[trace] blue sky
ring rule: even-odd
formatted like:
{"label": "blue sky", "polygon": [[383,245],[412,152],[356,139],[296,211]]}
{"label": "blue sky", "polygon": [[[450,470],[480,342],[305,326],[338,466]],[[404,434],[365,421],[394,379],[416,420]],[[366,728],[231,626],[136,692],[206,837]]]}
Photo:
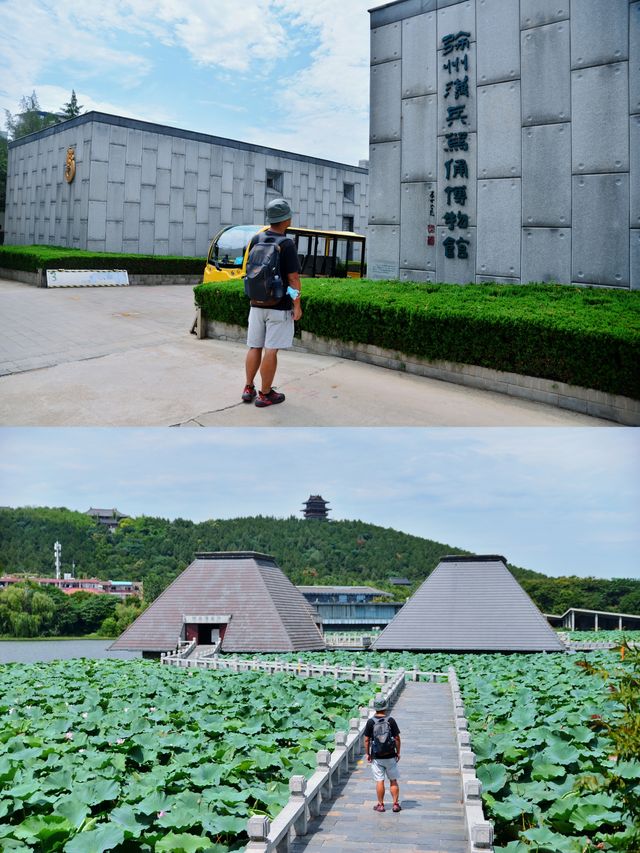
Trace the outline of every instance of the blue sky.
{"label": "blue sky", "polygon": [[0,430],[0,506],[61,505],[84,511],[90,506],[117,507],[121,512],[198,520],[263,514],[282,518],[297,514],[309,494],[321,494],[331,503],[333,518],[357,519],[409,532],[480,553],[500,553],[516,564],[553,575],[640,577],[640,431],[629,429],[328,429],[243,430],[17,429]]}
{"label": "blue sky", "polygon": [[93,109],[351,163],[368,157],[369,67],[369,8],[381,5],[373,0],[195,0],[114,0],[108,3],[86,0],[0,0],[0,28],[3,44],[0,54],[0,108],[16,113],[20,98],[36,90],[42,109],[58,110],[74,88],[85,110]]}

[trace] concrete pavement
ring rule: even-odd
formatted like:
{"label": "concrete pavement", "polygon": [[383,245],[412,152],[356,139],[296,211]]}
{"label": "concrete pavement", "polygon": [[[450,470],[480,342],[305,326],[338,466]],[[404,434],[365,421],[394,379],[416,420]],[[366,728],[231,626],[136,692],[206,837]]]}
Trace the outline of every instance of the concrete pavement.
{"label": "concrete pavement", "polygon": [[210,340],[200,341],[188,333],[195,315],[191,286],[134,287],[48,290],[0,279],[0,424],[16,426],[473,426],[608,426],[610,422],[539,404],[332,357],[290,352],[281,353],[276,386],[287,395],[286,403],[263,411],[241,402],[245,348],[240,344]]}

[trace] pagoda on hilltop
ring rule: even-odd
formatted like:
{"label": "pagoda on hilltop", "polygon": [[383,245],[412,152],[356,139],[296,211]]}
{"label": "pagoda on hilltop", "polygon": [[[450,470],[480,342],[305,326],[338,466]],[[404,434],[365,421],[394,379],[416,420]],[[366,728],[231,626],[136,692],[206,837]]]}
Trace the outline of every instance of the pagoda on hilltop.
{"label": "pagoda on hilltop", "polygon": [[311,495],[307,501],[303,505],[302,511],[305,519],[328,520],[328,515],[329,509],[328,502],[318,495]]}

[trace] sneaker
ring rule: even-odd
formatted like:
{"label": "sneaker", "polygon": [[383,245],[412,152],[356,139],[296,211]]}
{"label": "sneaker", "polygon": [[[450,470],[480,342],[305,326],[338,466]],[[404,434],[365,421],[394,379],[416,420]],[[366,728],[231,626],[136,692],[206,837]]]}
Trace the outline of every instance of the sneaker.
{"label": "sneaker", "polygon": [[251,403],[255,398],[257,394],[256,390],[254,385],[246,384],[242,394],[242,398],[243,402],[247,403]]}
{"label": "sneaker", "polygon": [[258,407],[265,407],[281,403],[285,401],[285,395],[277,392],[272,388],[267,394],[263,394],[263,392],[258,392],[258,396],[255,400],[255,405]]}
{"label": "sneaker", "polygon": [[380,812],[385,812],[385,808],[383,804],[379,803],[373,807],[373,811]]}

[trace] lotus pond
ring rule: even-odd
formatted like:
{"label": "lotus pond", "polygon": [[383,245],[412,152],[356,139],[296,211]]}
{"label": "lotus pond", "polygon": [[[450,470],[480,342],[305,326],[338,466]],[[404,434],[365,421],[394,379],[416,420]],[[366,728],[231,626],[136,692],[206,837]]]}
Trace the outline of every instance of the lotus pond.
{"label": "lotus pond", "polygon": [[[477,757],[477,774],[482,782],[485,813],[496,825],[496,851],[507,853],[529,853],[534,850],[549,853],[583,853],[594,849],[629,851],[632,828],[620,797],[600,790],[600,783],[614,767],[617,774],[638,781],[637,792],[640,796],[640,760],[617,762],[610,739],[601,733],[600,721],[611,722],[622,716],[622,706],[612,699],[608,683],[577,665],[585,660],[584,654],[459,654],[375,653],[338,651],[287,656],[321,663],[324,659],[344,665],[417,669],[444,673],[450,665],[455,666],[465,703],[473,749]],[[587,660],[595,666],[611,669],[629,667],[617,651],[588,652]]]}
{"label": "lotus pond", "polygon": [[372,697],[376,685],[334,681],[329,678],[300,679],[283,674],[223,673],[162,667],[152,661],[76,660],[44,664],[0,666],[0,850],[7,851],[98,853],[105,851],[207,851],[217,853],[241,849],[247,843],[246,822],[251,813],[277,814],[289,797],[288,781],[292,774],[312,775],[317,749],[332,748],[335,730],[348,728],[348,722]]}

